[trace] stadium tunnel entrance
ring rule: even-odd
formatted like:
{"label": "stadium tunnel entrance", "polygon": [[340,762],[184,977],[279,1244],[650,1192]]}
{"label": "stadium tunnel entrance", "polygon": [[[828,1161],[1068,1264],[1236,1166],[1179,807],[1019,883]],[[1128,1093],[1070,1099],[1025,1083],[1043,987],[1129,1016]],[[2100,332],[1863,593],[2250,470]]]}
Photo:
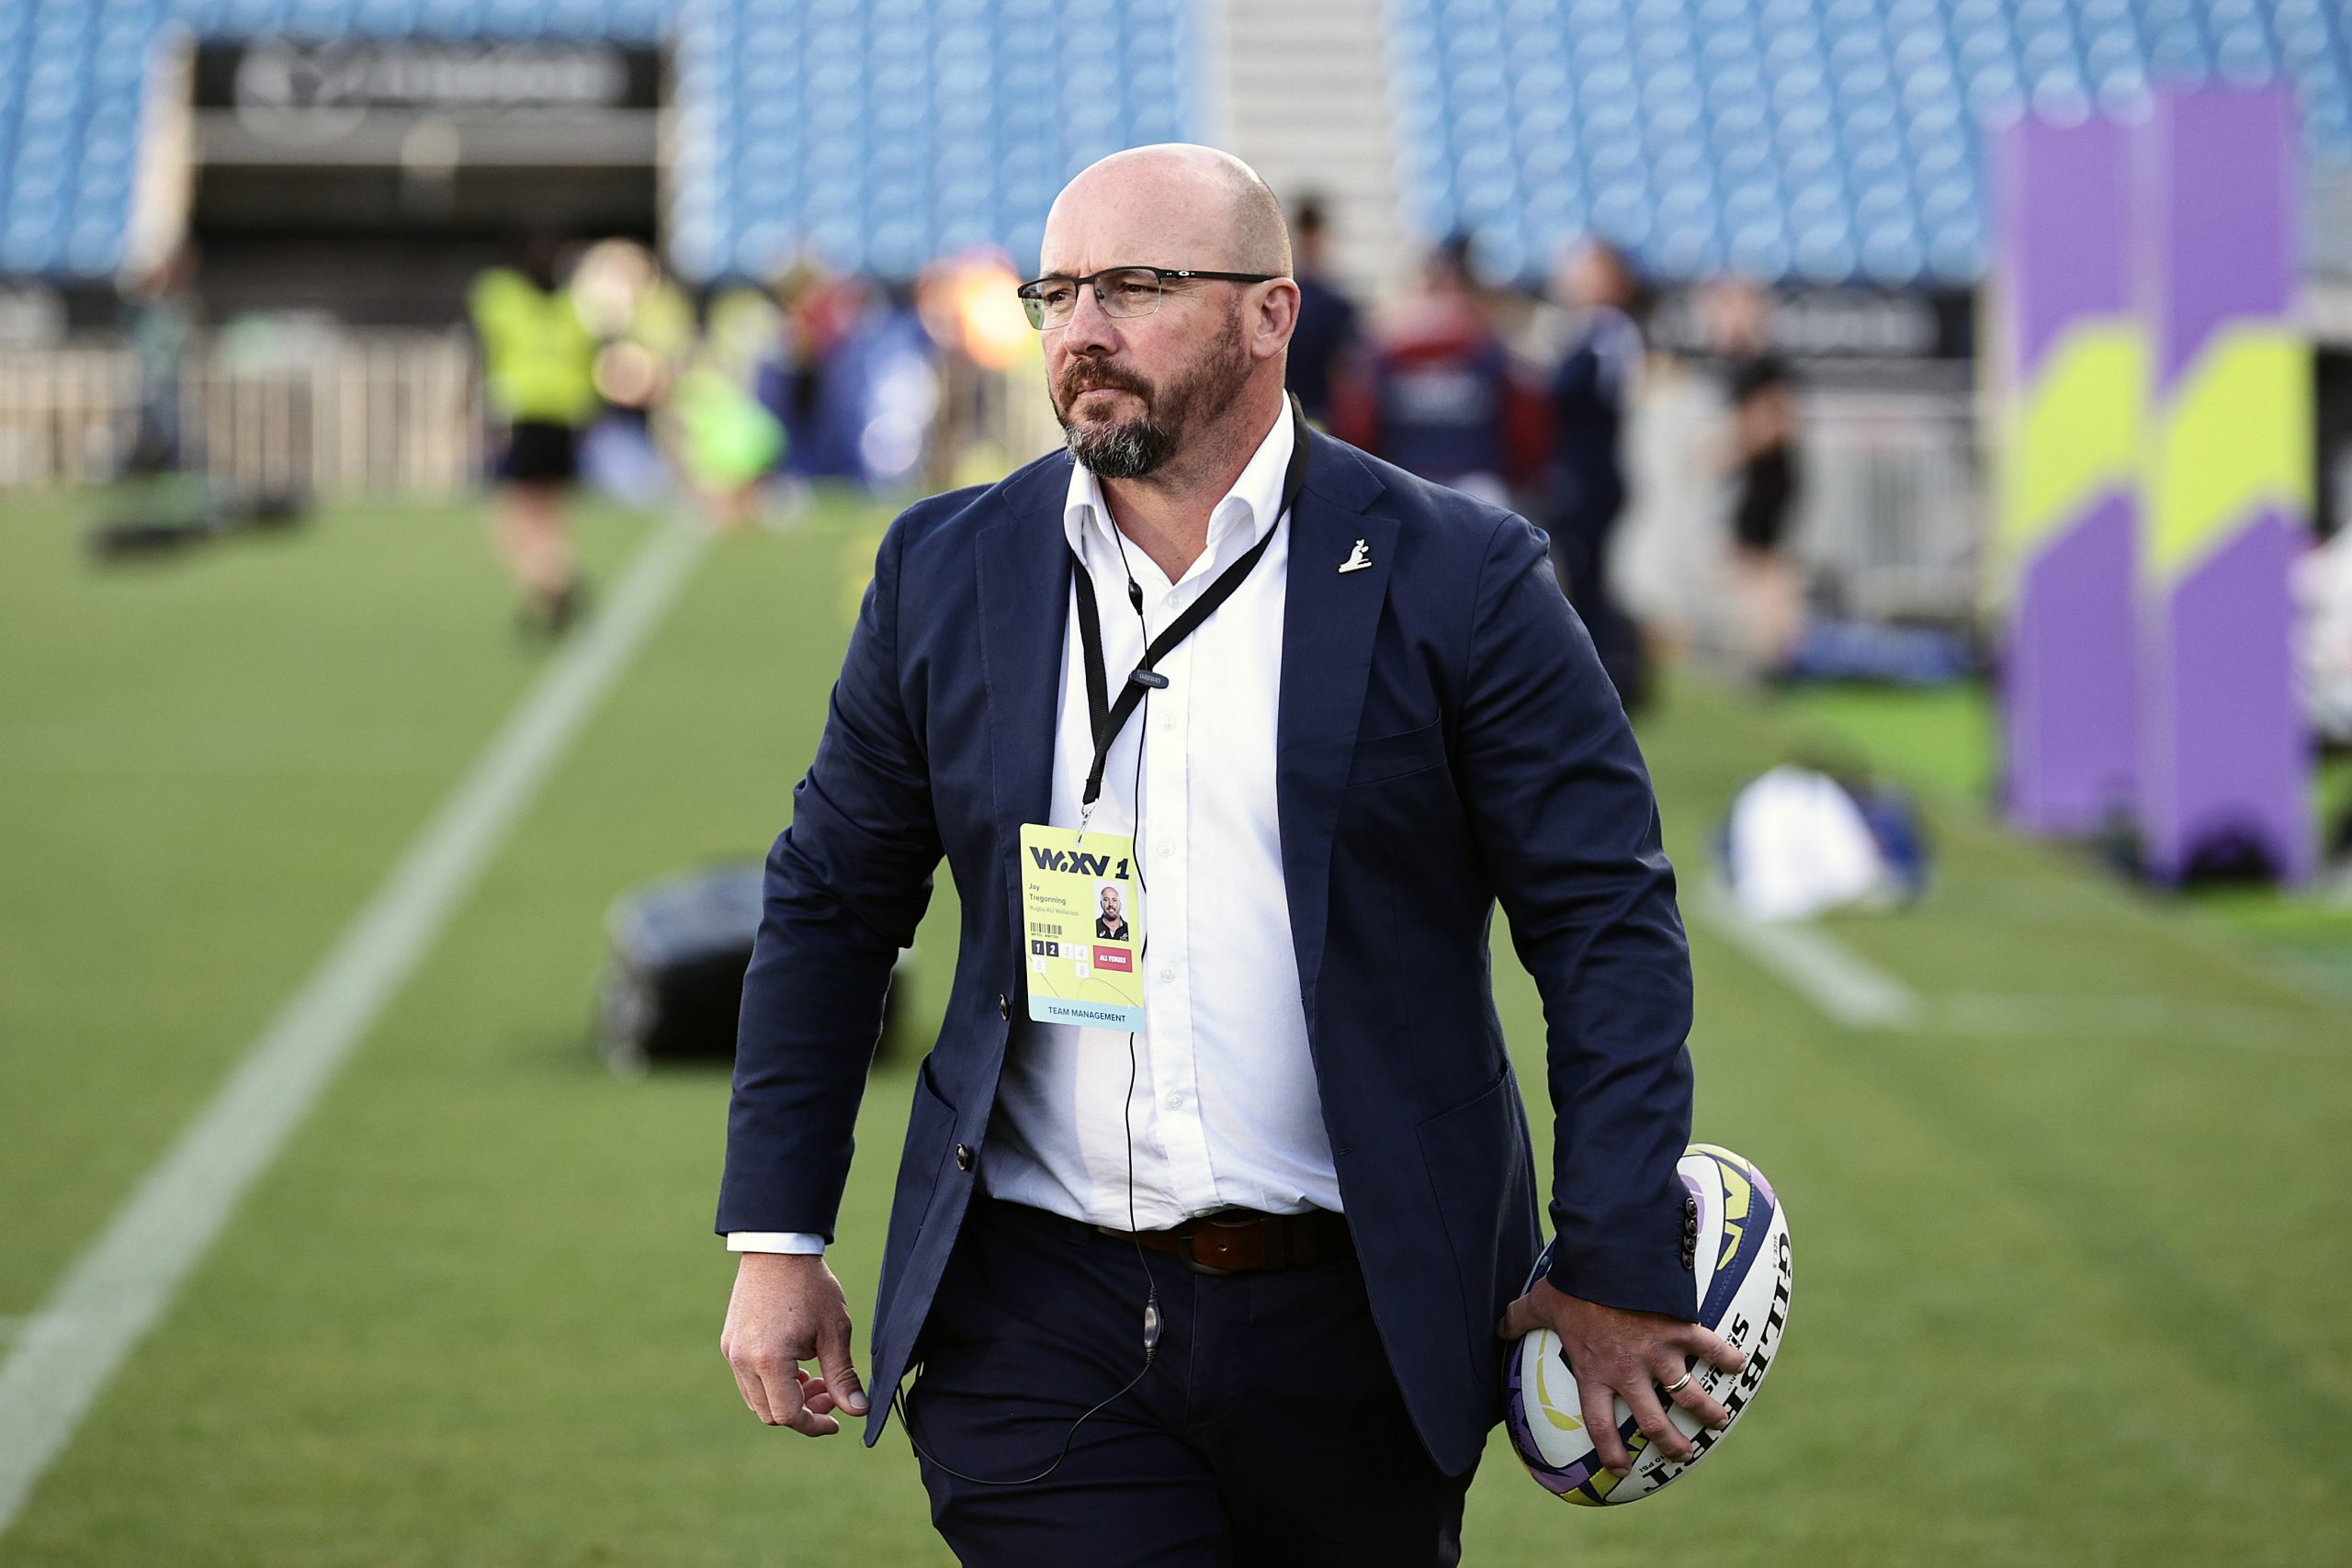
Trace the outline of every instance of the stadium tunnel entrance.
{"label": "stadium tunnel entrance", "polygon": [[665,62],[656,48],[594,39],[479,40],[406,38],[311,42],[272,39],[197,41],[159,89],[174,101],[159,105],[144,211],[133,219],[160,253],[180,233],[193,239],[201,260],[203,296],[217,320],[251,312],[310,312],[347,325],[444,327],[462,319],[469,283],[529,235],[583,241],[616,235],[652,243],[662,200]]}

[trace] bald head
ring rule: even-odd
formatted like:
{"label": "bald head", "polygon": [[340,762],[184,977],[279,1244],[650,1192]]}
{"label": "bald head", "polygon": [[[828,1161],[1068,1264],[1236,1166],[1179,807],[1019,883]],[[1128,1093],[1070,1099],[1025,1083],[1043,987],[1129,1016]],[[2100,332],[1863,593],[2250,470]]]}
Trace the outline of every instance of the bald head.
{"label": "bald head", "polygon": [[1202,526],[1212,502],[1228,490],[1282,409],[1287,345],[1296,323],[1298,298],[1286,229],[1275,197],[1249,166],[1227,153],[1202,146],[1170,144],[1118,152],[1090,166],[1065,186],[1047,217],[1039,270],[1046,278],[1096,278],[1125,266],[1209,275],[1148,284],[1141,298],[1106,293],[1102,283],[1065,292],[1069,308],[1046,332],[1046,364],[1055,407],[1077,459],[1107,482],[1139,481],[1177,493],[1203,486]]}
{"label": "bald head", "polygon": [[[1289,237],[1278,199],[1262,179],[1243,161],[1216,148],[1171,142],[1128,150],[1101,159],[1073,178],[1057,197],[1047,218],[1043,270],[1070,275],[1121,263],[1290,276],[1293,261]],[[1066,254],[1073,250],[1095,252],[1091,256]]]}

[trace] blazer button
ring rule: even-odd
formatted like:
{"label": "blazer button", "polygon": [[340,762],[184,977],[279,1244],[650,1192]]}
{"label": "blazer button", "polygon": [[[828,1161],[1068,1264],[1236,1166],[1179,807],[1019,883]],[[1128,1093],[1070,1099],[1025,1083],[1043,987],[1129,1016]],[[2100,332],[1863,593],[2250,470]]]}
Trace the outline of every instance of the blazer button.
{"label": "blazer button", "polygon": [[1012,1014],[1008,997],[1001,992],[997,999],[1001,1018],[1009,1021]]}
{"label": "blazer button", "polygon": [[969,1171],[972,1168],[974,1156],[969,1145],[958,1143],[955,1150],[955,1158],[959,1171]]}

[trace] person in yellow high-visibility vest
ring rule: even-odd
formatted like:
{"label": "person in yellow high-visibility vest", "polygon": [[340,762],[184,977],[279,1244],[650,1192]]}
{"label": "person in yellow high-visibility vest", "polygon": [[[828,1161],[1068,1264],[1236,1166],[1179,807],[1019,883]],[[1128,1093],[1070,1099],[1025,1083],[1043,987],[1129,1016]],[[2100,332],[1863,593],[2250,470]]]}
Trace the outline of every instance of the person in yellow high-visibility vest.
{"label": "person in yellow high-visibility vest", "polygon": [[559,282],[552,244],[533,244],[521,267],[493,267],[479,276],[469,295],[469,310],[482,350],[486,404],[506,433],[498,463],[493,529],[502,556],[525,600],[525,614],[532,623],[560,632],[580,611],[581,591],[562,502],[577,474],[577,436],[600,405],[594,380],[594,338],[577,310],[571,290]]}

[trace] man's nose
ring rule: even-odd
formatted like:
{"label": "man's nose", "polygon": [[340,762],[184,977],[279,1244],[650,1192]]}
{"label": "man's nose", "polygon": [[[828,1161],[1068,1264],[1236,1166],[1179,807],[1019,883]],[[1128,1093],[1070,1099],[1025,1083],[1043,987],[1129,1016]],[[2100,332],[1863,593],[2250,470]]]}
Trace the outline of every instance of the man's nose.
{"label": "man's nose", "polygon": [[1103,309],[1092,284],[1078,286],[1076,301],[1070,320],[1061,330],[1062,337],[1060,346],[1067,355],[1091,352],[1110,353],[1118,347],[1119,341],[1113,319]]}

